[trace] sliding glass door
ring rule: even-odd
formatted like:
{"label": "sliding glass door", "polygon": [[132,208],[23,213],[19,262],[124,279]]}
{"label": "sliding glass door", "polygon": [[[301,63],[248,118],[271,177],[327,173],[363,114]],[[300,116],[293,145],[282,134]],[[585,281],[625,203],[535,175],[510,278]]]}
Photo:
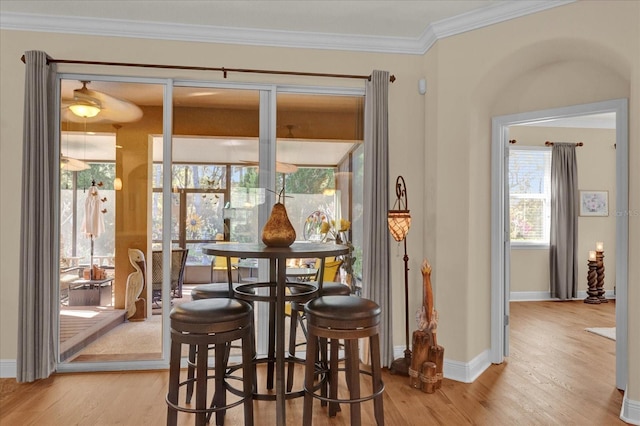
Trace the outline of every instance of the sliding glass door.
{"label": "sliding glass door", "polygon": [[[198,284],[227,280],[224,263],[202,253],[202,245],[230,242],[260,242],[260,232],[276,196],[284,184],[287,210],[299,240],[333,242],[337,234],[322,228],[322,222],[339,233],[341,241],[354,245],[353,261],[337,276],[358,291],[361,226],[361,186],[363,98],[362,90],[318,90],[256,85],[228,85],[165,80],[94,76],[86,83],[87,76],[63,75],[61,79],[60,150],[61,154],[60,317],[60,371],[123,368],[155,368],[166,364],[168,343],[168,314],[172,306],[190,300],[190,290]],[[234,261],[234,281],[248,281],[269,273],[248,258]],[[89,212],[85,204],[91,197],[93,184],[98,197],[96,217],[103,231],[88,233],[85,227]],[[100,111],[93,117],[75,115],[69,107],[75,103],[94,104]],[[266,328],[266,309],[257,308],[256,326]]]}

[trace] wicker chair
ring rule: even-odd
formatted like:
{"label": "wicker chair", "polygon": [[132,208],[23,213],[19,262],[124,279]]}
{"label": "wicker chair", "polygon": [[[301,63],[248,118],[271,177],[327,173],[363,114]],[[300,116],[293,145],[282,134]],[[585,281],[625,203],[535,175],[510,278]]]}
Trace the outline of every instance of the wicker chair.
{"label": "wicker chair", "polygon": [[[172,250],[171,261],[171,297],[181,298],[185,269],[188,253],[188,249],[177,248]],[[161,301],[162,291],[162,278],[163,272],[162,263],[163,251],[152,251],[152,303],[157,304]]]}

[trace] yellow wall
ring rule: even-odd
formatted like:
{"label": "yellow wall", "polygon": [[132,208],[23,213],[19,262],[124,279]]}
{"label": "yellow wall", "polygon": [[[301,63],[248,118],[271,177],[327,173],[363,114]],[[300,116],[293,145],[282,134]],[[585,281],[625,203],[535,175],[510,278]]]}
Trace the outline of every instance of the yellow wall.
{"label": "yellow wall", "polygon": [[[640,109],[640,2],[582,1],[440,40],[424,55],[401,55],[243,46],[3,31],[0,35],[1,151],[0,214],[1,218],[0,293],[0,359],[15,359],[16,353],[19,246],[20,196],[17,179],[21,174],[22,109],[24,65],[18,60],[25,50],[44,50],[54,58],[255,68],[357,74],[368,74],[374,69],[388,70],[398,78],[389,91],[390,164],[390,191],[398,173],[406,180],[414,220],[408,237],[411,315],[417,310],[421,299],[420,263],[425,255],[432,261],[436,306],[440,314],[439,336],[450,361],[468,362],[490,348],[490,156],[491,118],[495,116],[619,98],[630,98],[630,209],[640,213],[640,147],[638,118]],[[629,360],[640,360],[640,263],[629,262]],[[395,295],[393,316],[395,345],[404,344],[403,265],[400,250],[392,245],[390,262]],[[256,80],[325,85],[358,85],[362,82],[302,78],[230,74],[230,80],[247,81]],[[108,69],[112,73],[222,79],[217,73],[124,69]],[[630,217],[630,259],[640,259],[640,215]],[[628,398],[640,401],[640,363],[630,363]],[[105,72],[95,68],[64,65],[60,70]],[[423,76],[427,81],[427,95],[417,93],[417,80]]]}

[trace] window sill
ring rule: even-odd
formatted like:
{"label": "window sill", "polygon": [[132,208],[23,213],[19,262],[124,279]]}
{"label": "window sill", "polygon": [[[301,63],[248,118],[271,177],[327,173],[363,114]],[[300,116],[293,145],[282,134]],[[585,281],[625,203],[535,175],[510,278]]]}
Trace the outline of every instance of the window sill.
{"label": "window sill", "polygon": [[511,243],[511,249],[518,250],[547,250],[551,247],[550,246],[549,244],[537,244],[515,243]]}

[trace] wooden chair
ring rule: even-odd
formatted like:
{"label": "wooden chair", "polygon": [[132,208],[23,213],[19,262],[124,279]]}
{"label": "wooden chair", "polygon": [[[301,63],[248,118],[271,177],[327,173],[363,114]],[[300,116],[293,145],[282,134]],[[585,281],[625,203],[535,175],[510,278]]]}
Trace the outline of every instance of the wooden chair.
{"label": "wooden chair", "polygon": [[[181,298],[186,264],[188,253],[188,249],[177,248],[172,250],[171,261],[171,289],[172,297]],[[162,291],[162,278],[163,272],[162,263],[163,251],[152,251],[152,302],[156,304],[161,301]]]}

